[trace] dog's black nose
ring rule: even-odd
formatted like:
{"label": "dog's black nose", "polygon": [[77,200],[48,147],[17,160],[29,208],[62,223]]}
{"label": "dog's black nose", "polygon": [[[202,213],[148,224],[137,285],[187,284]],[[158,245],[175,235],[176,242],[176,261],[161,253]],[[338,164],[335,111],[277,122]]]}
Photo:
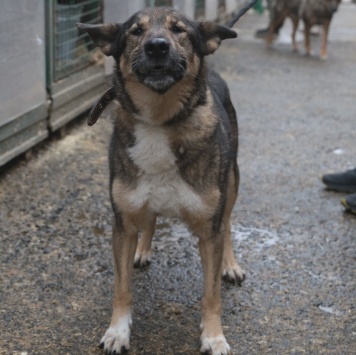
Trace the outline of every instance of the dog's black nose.
{"label": "dog's black nose", "polygon": [[154,58],[159,58],[165,56],[169,51],[169,44],[166,39],[158,37],[150,40],[145,44],[144,48],[147,55]]}

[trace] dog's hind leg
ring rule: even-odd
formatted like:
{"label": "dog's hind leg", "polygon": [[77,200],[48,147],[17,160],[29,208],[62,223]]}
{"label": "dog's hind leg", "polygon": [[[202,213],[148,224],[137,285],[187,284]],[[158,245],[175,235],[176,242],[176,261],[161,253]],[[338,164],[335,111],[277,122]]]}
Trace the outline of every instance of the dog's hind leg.
{"label": "dog's hind leg", "polygon": [[131,313],[132,301],[132,291],[131,282],[133,270],[133,264],[135,252],[137,244],[137,232],[136,228],[128,226],[121,226],[114,220],[113,229],[113,236],[112,240],[113,246],[115,284],[114,289],[113,311],[110,325],[105,334],[102,338],[100,344],[107,354],[121,354],[130,348],[130,329],[132,321]]}
{"label": "dog's hind leg", "polygon": [[286,17],[286,15],[283,11],[279,12],[276,9],[272,15],[272,19],[270,22],[268,32],[268,36],[267,34],[266,41],[267,47],[270,47],[276,34],[278,35],[279,29],[282,27]]}
{"label": "dog's hind leg", "polygon": [[311,54],[310,34],[311,30],[311,25],[309,23],[305,22],[304,22],[304,28],[305,46],[305,54],[308,56],[312,55]]}
{"label": "dog's hind leg", "polygon": [[223,223],[225,227],[224,250],[223,262],[222,275],[223,279],[229,282],[236,283],[239,285],[245,280],[245,273],[243,269],[239,266],[235,258],[233,248],[231,233],[231,224],[230,219],[233,208],[237,197],[239,180],[239,175],[238,168],[235,163],[230,172],[229,177],[227,196],[227,201],[224,213],[223,219]]}
{"label": "dog's hind leg", "polygon": [[320,55],[320,59],[325,60],[327,59],[327,41],[329,29],[331,21],[332,20],[325,20],[323,24],[322,44],[321,49]]}
{"label": "dog's hind leg", "polygon": [[142,267],[140,268],[147,266],[151,263],[151,245],[155,229],[156,217],[155,215],[154,215],[147,228],[143,231],[138,243],[134,260],[134,266],[137,267]]}
{"label": "dog's hind leg", "polygon": [[296,40],[296,33],[298,28],[299,20],[297,16],[292,18],[291,17],[293,27],[292,32],[292,48],[294,52],[297,52],[298,50],[298,48]]}

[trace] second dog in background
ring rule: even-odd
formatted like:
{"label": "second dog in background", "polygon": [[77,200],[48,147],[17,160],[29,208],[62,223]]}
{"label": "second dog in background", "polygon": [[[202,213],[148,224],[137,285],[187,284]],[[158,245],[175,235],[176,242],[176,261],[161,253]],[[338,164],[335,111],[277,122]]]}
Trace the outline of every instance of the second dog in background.
{"label": "second dog in background", "polygon": [[320,58],[324,60],[327,59],[327,41],[330,24],[333,16],[337,10],[341,0],[275,0],[275,4],[272,8],[271,21],[267,38],[268,46],[272,43],[275,30],[283,24],[285,18],[289,17],[292,21],[293,25],[292,36],[292,45],[294,50],[297,50],[296,37],[296,33],[300,19],[304,22],[305,50],[307,55],[311,55],[310,34],[312,26],[317,25],[321,25],[323,30],[322,33],[322,41],[320,54]]}

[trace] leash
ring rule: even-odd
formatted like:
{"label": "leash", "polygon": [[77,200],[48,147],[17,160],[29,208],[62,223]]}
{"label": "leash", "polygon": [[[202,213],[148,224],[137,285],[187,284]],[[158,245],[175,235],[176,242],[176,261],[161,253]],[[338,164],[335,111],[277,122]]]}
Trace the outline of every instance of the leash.
{"label": "leash", "polygon": [[251,8],[256,4],[258,0],[253,0],[251,1],[242,7],[234,17],[226,23],[226,26],[231,28],[232,27],[233,27],[236,22]]}
{"label": "leash", "polygon": [[[101,96],[92,109],[87,120],[87,124],[92,127],[97,121],[106,107],[114,100],[115,96],[115,90],[113,86]],[[258,0],[251,0],[248,4],[244,5],[232,19],[227,22],[226,26],[231,28],[250,8],[256,4]]]}
{"label": "leash", "polygon": [[97,121],[104,110],[110,103],[110,102],[114,100],[115,96],[115,91],[114,87],[112,87],[106,91],[99,99],[94,106],[90,112],[89,116],[87,120],[87,124],[90,126],[94,125]]}

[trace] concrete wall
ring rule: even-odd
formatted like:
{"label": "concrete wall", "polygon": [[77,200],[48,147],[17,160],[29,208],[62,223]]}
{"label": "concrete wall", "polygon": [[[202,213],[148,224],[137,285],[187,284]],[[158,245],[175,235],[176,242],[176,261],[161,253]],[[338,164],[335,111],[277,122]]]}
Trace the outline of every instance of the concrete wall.
{"label": "concrete wall", "polygon": [[130,16],[141,9],[145,7],[145,0],[104,0],[104,22],[123,22],[127,20]]}
{"label": "concrete wall", "polygon": [[0,167],[16,156],[24,152],[48,136],[46,119],[48,114],[48,107],[45,75],[46,71],[45,54],[45,17],[43,0],[1,0],[0,23],[0,145]]}
{"label": "concrete wall", "polygon": [[0,98],[0,126],[9,122],[19,115],[25,113],[31,108],[38,106],[46,101],[45,62],[45,36],[44,31],[45,25],[44,4],[43,0],[1,0],[0,23]]}
{"label": "concrete wall", "polygon": [[195,15],[195,0],[173,0],[173,4],[174,8],[181,12],[185,14],[189,17],[193,19]]}

